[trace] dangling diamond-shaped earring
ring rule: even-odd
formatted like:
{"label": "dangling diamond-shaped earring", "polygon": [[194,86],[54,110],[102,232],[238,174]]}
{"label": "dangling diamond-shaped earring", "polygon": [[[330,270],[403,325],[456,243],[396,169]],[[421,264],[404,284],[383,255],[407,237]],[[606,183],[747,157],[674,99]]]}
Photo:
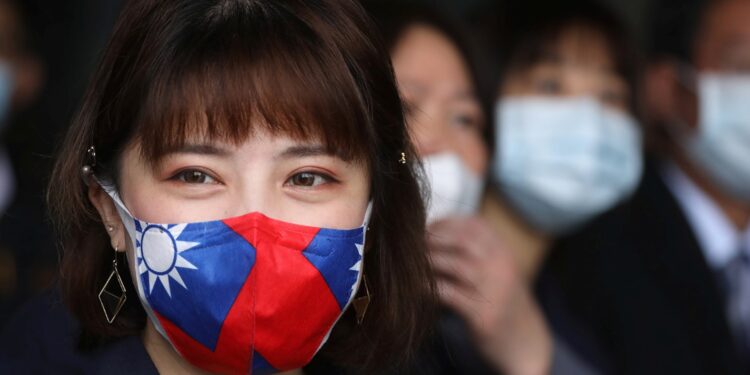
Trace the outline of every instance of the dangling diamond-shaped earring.
{"label": "dangling diamond-shaped earring", "polygon": [[365,296],[355,298],[352,302],[353,307],[355,311],[357,323],[359,325],[361,325],[363,321],[369,305],[371,298],[370,292],[367,283],[367,279],[363,274],[363,280],[365,292]]}
{"label": "dangling diamond-shaped earring", "polygon": [[113,269],[104,285],[100,291],[98,297],[108,323],[112,324],[115,319],[118,315],[123,307],[127,299],[125,286],[118,272],[117,257],[117,250],[115,247],[115,256],[112,263]]}

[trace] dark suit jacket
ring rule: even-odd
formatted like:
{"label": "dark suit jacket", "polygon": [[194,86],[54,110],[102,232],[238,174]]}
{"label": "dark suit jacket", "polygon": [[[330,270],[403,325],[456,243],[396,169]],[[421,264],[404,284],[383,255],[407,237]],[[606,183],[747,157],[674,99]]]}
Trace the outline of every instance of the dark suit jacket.
{"label": "dark suit jacket", "polygon": [[714,273],[710,270],[689,225],[658,171],[658,167],[652,163],[647,168],[641,185],[631,200],[596,220],[578,233],[558,241],[542,269],[536,286],[537,294],[552,326],[578,352],[607,373],[646,374],[750,374],[736,353],[726,319],[723,302]]}

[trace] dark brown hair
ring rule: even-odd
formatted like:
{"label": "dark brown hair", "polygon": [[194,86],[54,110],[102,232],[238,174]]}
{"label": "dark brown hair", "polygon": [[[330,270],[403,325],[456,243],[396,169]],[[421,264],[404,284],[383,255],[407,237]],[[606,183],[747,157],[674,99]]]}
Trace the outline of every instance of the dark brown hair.
{"label": "dark brown hair", "polygon": [[[130,292],[128,306],[112,325],[106,323],[96,296],[111,269],[112,251],[101,221],[87,197],[87,186],[81,176],[88,146],[95,146],[97,153],[95,175],[117,182],[118,160],[124,148],[137,143],[145,159],[154,162],[192,135],[240,144],[258,129],[303,138],[316,137],[326,144],[330,152],[361,163],[370,172],[373,209],[363,269],[373,298],[363,324],[357,327],[351,310],[339,321],[322,353],[337,363],[368,368],[397,363],[415,347],[429,325],[436,297],[424,243],[424,210],[414,167],[398,163],[402,151],[409,160],[417,160],[410,144],[387,50],[359,5],[354,0],[134,0],[127,3],[88,90],[81,109],[62,144],[50,184],[49,204],[62,244],[61,284],[64,300],[80,322],[89,343],[140,333],[146,317],[136,295]],[[127,266],[119,270],[130,281]]]}

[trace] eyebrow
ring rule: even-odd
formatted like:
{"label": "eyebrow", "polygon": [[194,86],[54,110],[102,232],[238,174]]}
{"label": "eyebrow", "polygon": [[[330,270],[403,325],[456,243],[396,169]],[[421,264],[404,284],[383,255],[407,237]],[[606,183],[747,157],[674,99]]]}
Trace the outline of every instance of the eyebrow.
{"label": "eyebrow", "polygon": [[330,152],[324,147],[320,145],[300,145],[298,146],[293,146],[289,147],[282,151],[278,153],[273,157],[276,159],[285,159],[306,157],[319,156],[330,156],[341,157],[335,153]]}
{"label": "eyebrow", "polygon": [[473,92],[470,90],[465,90],[456,93],[450,97],[452,98],[450,99],[465,101],[474,101],[478,102],[479,100],[478,96]]}
{"label": "eyebrow", "polygon": [[186,144],[169,151],[168,153],[185,153],[206,155],[225,156],[229,155],[230,153],[227,149],[221,148],[213,145],[207,144]]}

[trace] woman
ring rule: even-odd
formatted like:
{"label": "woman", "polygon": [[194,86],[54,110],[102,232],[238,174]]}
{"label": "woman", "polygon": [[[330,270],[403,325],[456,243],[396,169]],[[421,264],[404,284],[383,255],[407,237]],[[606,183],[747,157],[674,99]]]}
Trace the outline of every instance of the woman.
{"label": "woman", "polygon": [[637,186],[642,168],[641,133],[638,123],[636,99],[637,59],[623,26],[615,16],[601,6],[589,1],[566,3],[538,1],[525,4],[510,4],[504,13],[511,16],[497,43],[503,56],[496,105],[496,146],[491,173],[495,193],[484,209],[497,227],[515,228],[513,238],[526,275],[532,280],[545,250],[554,238],[573,232],[592,219],[627,198]]}
{"label": "woman", "polygon": [[50,204],[62,238],[61,295],[82,330],[71,345],[93,349],[80,360],[87,369],[141,373],[268,373],[302,368],[319,352],[326,361],[364,371],[397,366],[417,343],[429,321],[433,292],[424,243],[424,213],[413,168],[414,160],[388,58],[361,8],[354,1],[260,1],[228,0],[213,2],[138,0],[127,3],[79,113],[64,142],[50,185]]}
{"label": "woman", "polygon": [[[512,4],[504,11],[510,18],[497,46],[504,56],[496,104],[496,148],[491,169],[493,192],[485,203],[484,211],[496,229],[516,233],[512,248],[522,263],[523,274],[536,283],[538,300],[555,335],[580,357],[586,358],[593,370],[604,372],[611,370],[597,361],[599,345],[568,312],[559,284],[549,279],[549,267],[559,255],[557,244],[566,237],[573,235],[606,211],[627,200],[639,183],[643,164],[641,130],[638,120],[637,90],[638,60],[624,27],[618,18],[602,6],[590,1],[563,2],[534,1],[521,4]],[[576,272],[576,265],[570,265],[572,274]]]}

